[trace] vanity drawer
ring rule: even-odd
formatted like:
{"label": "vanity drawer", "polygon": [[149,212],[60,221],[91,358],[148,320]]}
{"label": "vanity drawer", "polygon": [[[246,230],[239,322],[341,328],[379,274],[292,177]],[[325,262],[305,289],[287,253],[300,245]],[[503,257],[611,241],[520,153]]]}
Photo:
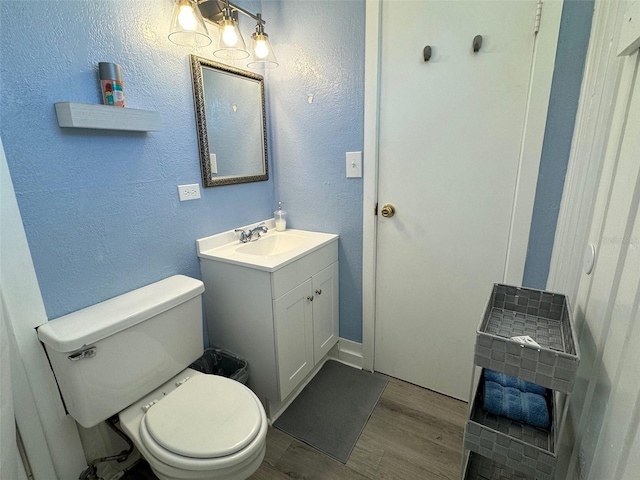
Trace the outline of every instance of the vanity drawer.
{"label": "vanity drawer", "polygon": [[320,271],[338,260],[338,243],[337,238],[335,240],[291,263],[272,273],[272,299],[276,299],[280,297],[305,281]]}

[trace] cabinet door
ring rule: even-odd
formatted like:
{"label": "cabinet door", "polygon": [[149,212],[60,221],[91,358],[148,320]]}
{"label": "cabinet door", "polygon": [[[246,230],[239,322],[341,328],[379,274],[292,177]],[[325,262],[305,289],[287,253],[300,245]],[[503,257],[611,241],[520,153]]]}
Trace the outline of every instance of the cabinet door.
{"label": "cabinet door", "polygon": [[277,359],[280,390],[280,401],[284,400],[294,389],[312,370],[314,365],[313,343],[312,308],[311,296],[312,292],[312,280],[311,278],[274,301],[275,326]]}
{"label": "cabinet door", "polygon": [[316,364],[322,359],[337,342],[339,338],[338,277],[338,261],[331,265],[312,277],[314,301],[313,299],[313,306],[314,350],[314,359]]}

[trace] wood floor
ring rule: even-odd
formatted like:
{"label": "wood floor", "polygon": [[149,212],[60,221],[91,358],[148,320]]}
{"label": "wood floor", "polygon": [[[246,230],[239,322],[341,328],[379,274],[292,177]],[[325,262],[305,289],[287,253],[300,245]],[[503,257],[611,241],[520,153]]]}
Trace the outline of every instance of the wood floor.
{"label": "wood floor", "polygon": [[290,479],[321,480],[396,479],[400,480],[459,479],[462,457],[463,430],[468,404],[398,380],[388,376],[389,382],[346,465],[338,462],[276,429],[270,428],[267,438],[267,452],[262,465],[250,480]]}
{"label": "wood floor", "polygon": [[[389,377],[389,382],[346,465],[338,462],[276,429],[270,427],[267,437],[267,452],[262,465],[250,480],[294,479],[301,480],[362,480],[391,479],[406,480],[459,479],[462,457],[463,430],[468,404]],[[150,479],[155,477],[144,471],[145,465],[140,465],[138,469],[127,474],[126,479]]]}

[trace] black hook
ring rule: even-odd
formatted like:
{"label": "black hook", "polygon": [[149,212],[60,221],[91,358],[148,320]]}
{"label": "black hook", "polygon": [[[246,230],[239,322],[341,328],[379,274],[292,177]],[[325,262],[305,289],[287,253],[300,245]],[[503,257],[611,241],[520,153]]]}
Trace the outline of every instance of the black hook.
{"label": "black hook", "polygon": [[473,52],[476,53],[481,49],[482,45],[483,37],[480,35],[476,35],[473,40],[472,44]]}
{"label": "black hook", "polygon": [[432,47],[430,46],[425,46],[423,50],[423,57],[425,62],[427,62],[430,60],[432,53]]}

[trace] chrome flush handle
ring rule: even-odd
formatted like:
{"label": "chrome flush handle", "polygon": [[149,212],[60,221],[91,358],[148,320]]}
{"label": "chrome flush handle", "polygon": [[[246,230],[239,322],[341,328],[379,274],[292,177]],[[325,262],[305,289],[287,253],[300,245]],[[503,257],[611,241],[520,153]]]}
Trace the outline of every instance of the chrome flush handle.
{"label": "chrome flush handle", "polygon": [[92,346],[85,349],[75,353],[68,355],[68,359],[72,361],[76,361],[88,358],[94,357],[96,354],[96,346]]}

